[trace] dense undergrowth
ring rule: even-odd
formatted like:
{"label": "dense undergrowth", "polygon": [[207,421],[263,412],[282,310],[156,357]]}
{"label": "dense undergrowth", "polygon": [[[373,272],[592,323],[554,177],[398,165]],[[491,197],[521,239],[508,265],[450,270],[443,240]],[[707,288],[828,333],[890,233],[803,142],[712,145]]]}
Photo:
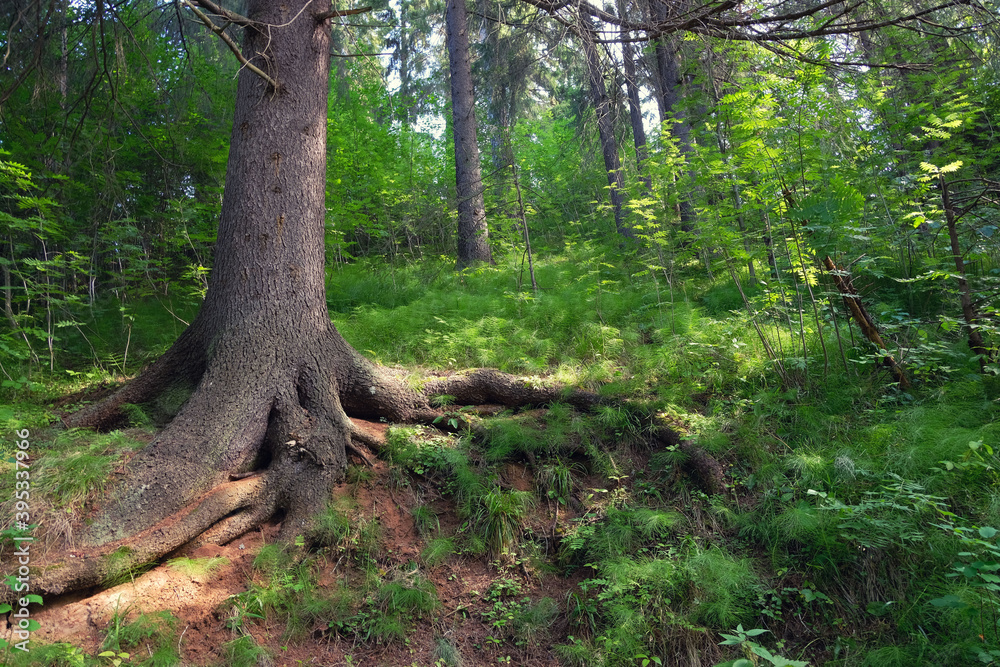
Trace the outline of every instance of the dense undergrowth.
{"label": "dense undergrowth", "polygon": [[[732,282],[706,280],[697,265],[655,274],[637,262],[583,241],[537,264],[538,293],[519,288],[520,259],[455,275],[446,261],[409,265],[343,264],[331,271],[328,290],[333,319],[349,343],[383,364],[444,371],[489,365],[530,379],[593,388],[613,401],[587,414],[563,404],[482,419],[477,439],[394,426],[381,457],[389,467],[388,488],[409,488],[428,500],[409,511],[425,545],[417,561],[394,562],[379,525],[348,498],[333,502],[309,539],[315,550],[269,545],[257,555],[247,591],[230,599],[219,618],[234,634],[222,653],[224,664],[249,665],[268,658],[249,629],[267,623],[285,643],[347,638],[361,646],[402,643],[419,623],[435,629],[435,665],[491,664],[542,643],[564,665],[799,664],[857,666],[992,664],[999,661],[1000,485],[995,449],[1000,443],[996,391],[957,336],[922,325],[905,312],[908,294],[873,285],[884,329],[915,381],[908,391],[895,386],[840,313],[824,309],[823,341],[815,330],[803,330],[805,357],[770,359]],[[7,383],[0,418],[6,432],[25,427],[39,434],[72,404],[74,391],[112,381],[164,350],[190,313],[145,302],[125,328],[116,309],[99,310],[63,340],[69,372],[48,373],[25,367],[21,381]],[[136,405],[131,430],[106,434],[54,431],[33,443],[41,521],[50,533],[69,529],[69,519],[153,430],[146,410]],[[9,664],[108,664],[127,652],[129,664],[179,665],[177,620],[164,614],[115,619],[100,658],[63,644],[5,656]],[[488,642],[466,655],[439,630],[447,625],[431,574],[440,564],[457,558],[489,562],[497,576],[463,613],[489,627]],[[725,466],[725,493],[708,496],[687,469],[685,452],[651,438],[654,423],[668,423]],[[566,581],[560,597],[524,595],[529,580]],[[504,480],[510,463],[526,468],[535,486],[518,490]],[[373,471],[360,465],[349,472],[350,485],[370,484]],[[779,305],[760,303],[754,317],[786,318]],[[10,498],[15,478],[6,462],[0,495]],[[345,576],[320,583],[332,566]],[[750,305],[767,297],[749,289]],[[453,413],[476,420],[456,404]],[[4,460],[14,453],[5,439]],[[128,342],[129,359],[117,356]]]}

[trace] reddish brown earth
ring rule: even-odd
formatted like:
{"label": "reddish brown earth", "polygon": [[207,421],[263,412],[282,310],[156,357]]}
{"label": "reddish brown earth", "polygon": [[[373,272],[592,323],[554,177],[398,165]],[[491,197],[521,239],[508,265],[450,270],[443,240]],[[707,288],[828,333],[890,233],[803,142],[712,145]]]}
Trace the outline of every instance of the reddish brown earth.
{"label": "reddish brown earth", "polygon": [[[250,631],[259,644],[270,649],[275,665],[434,665],[435,638],[445,637],[460,650],[464,665],[497,665],[499,659],[510,656],[510,664],[528,667],[558,665],[550,644],[565,641],[567,622],[562,615],[554,620],[547,634],[532,646],[516,646],[509,641],[494,647],[486,638],[497,633],[481,615],[491,607],[482,598],[494,580],[503,577],[517,581],[522,587],[517,599],[552,597],[562,609],[567,593],[579,579],[535,572],[529,566],[517,565],[500,572],[485,557],[452,556],[438,567],[420,570],[435,586],[441,606],[430,619],[417,621],[405,643],[369,644],[331,634],[319,623],[306,638],[296,641],[282,640],[283,625],[263,623],[252,626]],[[176,555],[197,558],[223,556],[229,563],[205,575],[190,576],[165,563],[129,582],[87,597],[80,594],[47,600],[33,615],[42,628],[31,636],[34,643],[69,642],[93,654],[97,654],[115,613],[130,620],[141,613],[166,610],[178,618],[179,648],[185,665],[223,664],[220,647],[237,636],[226,625],[226,599],[247,590],[254,575],[252,561],[262,545],[274,541],[280,525],[270,525],[224,546],[208,546]],[[460,526],[451,501],[417,480],[409,486],[392,488],[387,464],[376,460],[371,481],[359,485],[340,484],[334,496],[352,495],[361,518],[379,521],[385,549],[378,562],[385,571],[417,561],[426,543],[416,530],[410,511],[416,504],[429,503],[440,513],[442,531],[448,533]],[[330,555],[321,564],[318,578],[320,588],[332,588],[343,575],[345,565],[338,555]],[[527,528],[538,539],[553,531],[553,506],[540,502]],[[535,487],[530,472],[523,465],[509,464],[502,471],[503,484],[523,491]],[[7,636],[5,624],[0,620],[0,636]],[[561,513],[560,523],[569,517]]]}

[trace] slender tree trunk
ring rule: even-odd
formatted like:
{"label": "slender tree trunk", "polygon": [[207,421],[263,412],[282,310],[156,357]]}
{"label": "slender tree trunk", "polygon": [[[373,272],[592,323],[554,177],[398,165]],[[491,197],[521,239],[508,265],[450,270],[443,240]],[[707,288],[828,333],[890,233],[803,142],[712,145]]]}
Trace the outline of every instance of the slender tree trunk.
{"label": "slender tree trunk", "polygon": [[[689,160],[692,150],[691,129],[684,114],[679,107],[682,91],[682,82],[676,44],[666,37],[660,37],[655,42],[654,50],[658,82],[657,89],[660,103],[661,121],[671,121],[670,131],[682,156]],[[689,198],[682,193],[679,196],[678,211],[682,232],[695,233],[695,217],[694,208]],[[670,11],[666,3],[661,0],[653,0],[651,12],[655,19],[666,20]]]}
{"label": "slender tree trunk", "polygon": [[988,349],[977,324],[979,317],[977,310],[973,304],[971,290],[966,275],[966,267],[957,228],[958,217],[951,199],[951,194],[948,183],[942,174],[939,178],[942,196],[942,202],[946,218],[951,252],[958,279],[959,297],[963,317],[969,330],[968,337],[968,344],[972,352],[979,357],[979,363],[981,370],[985,370],[986,365],[992,361],[992,352]]}
{"label": "slender tree trunk", "polygon": [[899,386],[904,389],[909,388],[910,384],[903,370],[889,352],[862,300],[852,283],[850,273],[837,266],[830,257],[826,256],[822,261],[823,265],[827,269],[843,299],[845,305],[866,338],[883,352],[882,364],[888,369]]}
{"label": "slender tree trunk", "polygon": [[[630,118],[637,163],[637,172],[648,194],[652,192],[652,184],[651,177],[645,173],[645,164],[648,154],[646,145],[647,141],[643,121],[634,50],[631,42],[623,41],[622,46],[622,56],[627,95],[629,103]],[[617,0],[619,16],[624,20],[626,17],[625,0]],[[623,39],[629,34],[623,30]]]}
{"label": "slender tree trunk", "polygon": [[624,182],[617,140],[614,133],[614,121],[611,103],[604,80],[604,72],[594,38],[594,32],[587,18],[581,15],[578,19],[577,32],[582,44],[587,65],[588,76],[597,122],[603,158],[610,190],[610,195],[617,233],[633,239],[636,235],[624,219]]}
{"label": "slender tree trunk", "polygon": [[458,221],[457,269],[461,269],[479,262],[492,262],[485,211],[475,112],[475,100],[469,51],[467,11],[464,0],[448,0],[446,10],[446,38],[449,57],[455,154]]}

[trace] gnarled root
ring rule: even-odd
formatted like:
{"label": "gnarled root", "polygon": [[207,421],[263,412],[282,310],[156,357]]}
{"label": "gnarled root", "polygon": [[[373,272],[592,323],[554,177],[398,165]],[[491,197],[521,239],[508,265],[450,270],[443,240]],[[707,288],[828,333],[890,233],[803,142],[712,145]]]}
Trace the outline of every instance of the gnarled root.
{"label": "gnarled root", "polygon": [[[58,560],[47,563],[40,571],[32,573],[31,580],[32,591],[50,594],[56,594],[103,585],[111,578],[147,563],[159,561],[165,556],[210,530],[219,522],[248,508],[260,506],[268,491],[267,476],[256,476],[243,480],[224,483],[212,489],[182,510],[140,533],[81,553],[64,552]],[[0,589],[0,600],[8,600],[16,596],[10,588],[4,587]]]}
{"label": "gnarled root", "polygon": [[309,533],[316,516],[325,507],[334,484],[344,476],[347,449],[371,464],[368,448],[378,453],[384,443],[384,433],[373,424],[367,425],[359,419],[434,424],[448,430],[442,409],[431,406],[430,397],[447,393],[461,404],[495,404],[511,407],[567,402],[584,411],[603,402],[596,394],[539,384],[496,371],[482,369],[427,381],[420,391],[411,387],[402,373],[377,367],[346,345],[333,328],[292,351],[252,349],[252,340],[229,338],[212,340],[212,359],[207,361],[202,340],[193,326],[166,355],[130,384],[102,402],[66,419],[67,425],[109,427],[121,422],[122,405],[156,400],[158,394],[186,384],[195,389],[160,435],[129,463],[126,480],[83,534],[83,553],[56,557],[33,576],[33,589],[52,594],[102,585],[114,571],[160,560],[183,546],[229,542],[280,513],[284,515],[278,539],[289,540]]}

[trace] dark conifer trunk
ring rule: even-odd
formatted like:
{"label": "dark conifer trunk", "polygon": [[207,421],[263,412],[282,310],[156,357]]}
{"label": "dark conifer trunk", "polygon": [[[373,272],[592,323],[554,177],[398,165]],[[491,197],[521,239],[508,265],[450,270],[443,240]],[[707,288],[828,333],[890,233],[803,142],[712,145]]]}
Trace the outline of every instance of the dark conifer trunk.
{"label": "dark conifer trunk", "polygon": [[617,140],[614,133],[614,122],[612,102],[608,95],[600,58],[595,41],[593,29],[588,19],[581,14],[578,20],[577,33],[581,41],[587,65],[588,77],[597,123],[603,158],[610,190],[610,195],[617,233],[634,239],[634,232],[625,220],[623,207],[624,201],[624,180],[621,165]]}
{"label": "dark conifer trunk", "polygon": [[449,56],[454,143],[455,151],[458,222],[457,265],[459,269],[481,262],[492,263],[485,210],[475,112],[475,100],[469,51],[467,11],[464,0],[448,0],[446,10],[447,45]]}
{"label": "dark conifer trunk", "polygon": [[[662,122],[671,121],[670,131],[682,156],[689,160],[692,153],[691,129],[686,117],[679,108],[682,91],[681,72],[677,46],[674,40],[661,36],[654,41],[658,101]],[[695,212],[689,197],[681,194],[678,203],[678,215],[682,231],[690,233],[695,232]],[[683,6],[671,6],[661,0],[650,1],[652,17],[656,20],[664,21],[674,15],[683,11]]]}
{"label": "dark conifer trunk", "polygon": [[[330,321],[325,297],[324,238],[327,100],[329,89],[330,28],[304,0],[280,4],[252,0],[247,12],[258,27],[245,29],[243,55],[269,75],[276,87],[248,69],[241,69],[216,253],[207,296],[197,318],[163,357],[111,398],[66,420],[69,426],[111,427],[121,422],[121,408],[128,403],[144,404],[172,418],[157,439],[131,461],[125,480],[82,537],[97,560],[119,545],[129,546],[133,559],[153,559],[196,538],[224,543],[278,512],[285,515],[282,531],[286,538],[306,532],[312,516],[328,501],[330,487],[343,475],[352,427],[340,400],[360,415],[378,415],[401,420],[419,419],[427,403],[359,355],[343,340]],[[99,562],[82,557],[38,583],[53,591],[95,584],[103,574]]]}

